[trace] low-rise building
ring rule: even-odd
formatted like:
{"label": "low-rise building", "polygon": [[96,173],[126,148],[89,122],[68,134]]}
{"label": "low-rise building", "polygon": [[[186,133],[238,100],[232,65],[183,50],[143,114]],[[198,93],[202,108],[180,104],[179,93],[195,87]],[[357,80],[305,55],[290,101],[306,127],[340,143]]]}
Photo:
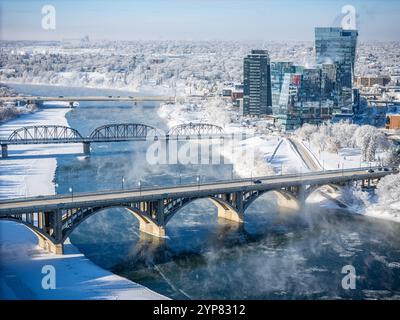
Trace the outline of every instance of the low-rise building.
{"label": "low-rise building", "polygon": [[400,129],[400,114],[388,114],[386,117],[386,123],[385,128],[388,129]]}
{"label": "low-rise building", "polygon": [[391,79],[389,76],[378,76],[380,77],[374,76],[361,76],[356,78],[356,85],[359,87],[371,87],[375,85],[385,86],[390,83]]}

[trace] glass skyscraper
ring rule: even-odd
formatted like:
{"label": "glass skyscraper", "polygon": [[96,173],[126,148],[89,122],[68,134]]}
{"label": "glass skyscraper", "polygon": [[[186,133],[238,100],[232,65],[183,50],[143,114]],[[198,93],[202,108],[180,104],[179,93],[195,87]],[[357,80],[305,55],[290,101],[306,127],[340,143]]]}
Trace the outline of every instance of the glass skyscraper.
{"label": "glass skyscraper", "polygon": [[[341,28],[322,27],[317,27],[315,30],[315,47],[317,64],[334,64],[336,67],[336,94],[335,101],[339,108],[347,108],[351,107],[351,93],[356,55],[356,51],[358,34],[358,30],[345,30]],[[348,97],[349,91],[350,93],[350,97]]]}
{"label": "glass skyscraper", "polygon": [[244,58],[244,86],[243,91],[244,95],[243,100],[243,115],[255,115],[257,116],[271,114],[272,112],[271,74],[269,53],[265,50],[252,50],[248,56]]}

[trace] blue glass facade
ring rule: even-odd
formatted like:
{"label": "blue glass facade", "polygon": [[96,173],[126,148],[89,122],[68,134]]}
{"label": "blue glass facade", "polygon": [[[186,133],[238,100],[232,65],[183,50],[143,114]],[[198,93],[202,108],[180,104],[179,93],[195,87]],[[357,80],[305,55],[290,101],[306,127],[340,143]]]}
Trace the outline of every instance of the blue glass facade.
{"label": "blue glass facade", "polygon": [[336,67],[336,84],[334,101],[339,110],[351,108],[352,99],[351,95],[351,91],[353,84],[354,67],[355,65],[358,30],[345,30],[341,28],[319,27],[315,29],[315,42],[316,60],[317,64],[334,64]]}

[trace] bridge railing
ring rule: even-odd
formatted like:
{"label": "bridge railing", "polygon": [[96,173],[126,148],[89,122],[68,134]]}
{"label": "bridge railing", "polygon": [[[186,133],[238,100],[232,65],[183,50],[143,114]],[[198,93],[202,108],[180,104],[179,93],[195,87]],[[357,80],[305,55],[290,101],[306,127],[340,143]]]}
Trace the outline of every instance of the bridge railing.
{"label": "bridge railing", "polygon": [[[146,186],[138,188],[111,190],[104,190],[93,192],[81,192],[73,194],[73,198],[84,196],[98,195],[119,194],[124,194],[132,192],[158,191],[168,189],[176,189],[188,187],[199,186],[201,187],[215,185],[222,185],[227,183],[246,182],[252,182],[256,180],[272,180],[272,181],[284,178],[291,178],[308,177],[346,172],[364,172],[370,169],[370,166],[367,168],[357,168],[341,170],[329,170],[314,172],[309,172],[302,174],[291,174],[246,178],[212,181],[201,183],[193,182],[193,183],[170,186]],[[6,199],[0,200],[0,204],[5,203],[10,203],[34,200],[42,199],[40,200],[57,199],[64,199],[68,202],[72,198],[72,194],[58,194],[56,195],[29,197],[23,197],[11,199]],[[373,170],[381,168],[377,166],[371,168]],[[388,174],[394,172],[393,170],[388,172]]]}

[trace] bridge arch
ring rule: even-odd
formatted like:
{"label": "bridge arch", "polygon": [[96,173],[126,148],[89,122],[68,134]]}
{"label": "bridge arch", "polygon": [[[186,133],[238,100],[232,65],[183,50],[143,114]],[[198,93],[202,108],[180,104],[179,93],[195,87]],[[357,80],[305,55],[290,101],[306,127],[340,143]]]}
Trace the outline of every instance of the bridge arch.
{"label": "bridge arch", "polygon": [[298,199],[294,194],[287,190],[283,189],[277,189],[275,190],[257,191],[249,192],[249,193],[245,195],[244,204],[244,211],[245,211],[250,207],[253,202],[265,195],[269,193],[277,196],[277,205],[293,209],[300,209],[300,203]]}
{"label": "bridge arch", "polygon": [[207,199],[213,204],[214,204],[218,211],[218,216],[232,221],[239,222],[243,222],[242,214],[226,201],[220,198],[212,196],[200,198],[197,197],[195,198],[186,198],[178,199],[174,200],[171,204],[166,206],[165,224],[167,224],[173,217],[177,213],[183,208],[197,200],[202,199]]}
{"label": "bridge arch", "polygon": [[187,136],[200,135],[207,135],[220,134],[224,132],[222,127],[213,124],[205,123],[195,123],[189,122],[191,123],[177,125],[173,127],[168,131],[168,135],[183,135]]}
{"label": "bridge arch", "polygon": [[155,135],[155,136],[159,134],[158,130],[154,127],[145,124],[135,123],[122,123],[120,124],[110,124],[101,126],[93,130],[93,131],[90,135],[90,139],[99,139],[97,140],[108,139],[112,140],[115,139],[143,138],[145,138],[150,135]]}
{"label": "bridge arch", "polygon": [[72,141],[76,140],[80,141],[83,139],[80,133],[75,129],[66,126],[52,125],[41,125],[37,126],[28,126],[17,129],[13,132],[11,134],[8,138],[9,141],[33,141],[37,142],[44,141],[42,142],[56,141]]}
{"label": "bridge arch", "polygon": [[65,221],[62,223],[67,226],[63,229],[63,233],[61,243],[63,243],[78,226],[87,219],[104,210],[115,208],[119,208],[127,210],[130,213],[138,220],[139,224],[139,230],[145,233],[158,237],[165,237],[165,231],[164,227],[158,226],[156,222],[150,217],[136,208],[132,207],[128,205],[114,205],[116,206],[111,206],[94,208],[90,208],[82,210],[77,211]]}
{"label": "bridge arch", "polygon": [[331,192],[336,192],[341,190],[341,186],[340,186],[336,184],[323,184],[321,185],[312,185],[307,188],[304,192],[303,198],[306,200],[310,195],[319,189],[323,187],[327,187],[330,191]]}

